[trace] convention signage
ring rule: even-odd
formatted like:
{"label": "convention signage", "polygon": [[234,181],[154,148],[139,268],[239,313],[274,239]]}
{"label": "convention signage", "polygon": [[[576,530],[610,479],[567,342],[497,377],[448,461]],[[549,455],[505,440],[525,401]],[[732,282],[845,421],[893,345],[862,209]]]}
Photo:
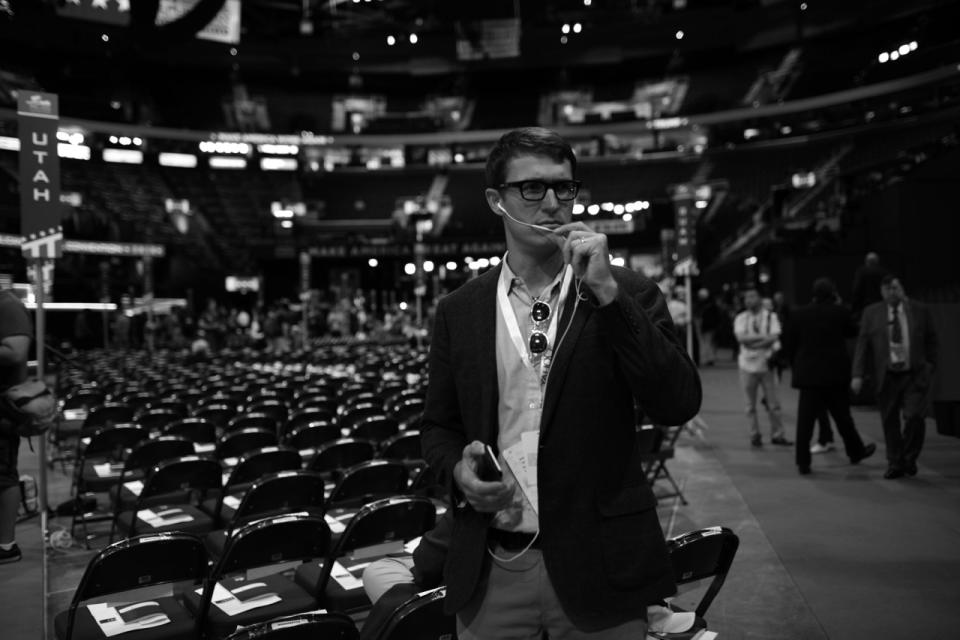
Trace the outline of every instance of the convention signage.
{"label": "convention signage", "polygon": [[672,196],[675,212],[676,248],[674,270],[678,275],[693,275],[697,274],[696,261],[696,210],[694,205],[695,193],[689,185],[679,185],[674,190]]}
{"label": "convention signage", "polygon": [[31,91],[20,91],[18,98],[18,119],[20,146],[20,178],[22,251],[27,258],[58,258],[62,252],[62,240],[59,163],[57,134],[58,128],[58,98],[56,94]]}
{"label": "convention signage", "polygon": [[[61,242],[63,252],[124,257],[165,257],[165,249],[164,245],[150,244],[107,242],[76,240],[67,239]],[[0,247],[20,247],[25,240],[22,236],[7,234],[0,234]]]}

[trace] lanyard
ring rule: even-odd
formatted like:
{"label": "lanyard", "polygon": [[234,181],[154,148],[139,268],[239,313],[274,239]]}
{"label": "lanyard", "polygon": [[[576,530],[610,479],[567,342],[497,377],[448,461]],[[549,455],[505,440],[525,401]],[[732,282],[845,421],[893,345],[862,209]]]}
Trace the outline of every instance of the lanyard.
{"label": "lanyard", "polygon": [[[526,367],[534,368],[533,359],[521,334],[516,316],[509,301],[507,293],[509,284],[506,274],[506,269],[502,269],[500,281],[498,288],[498,307],[508,331],[512,342]],[[567,296],[572,278],[572,268],[567,264],[565,271],[558,301],[555,312],[551,316],[547,331],[548,351],[543,354],[542,360],[547,361],[552,354],[557,327],[563,304]]]}

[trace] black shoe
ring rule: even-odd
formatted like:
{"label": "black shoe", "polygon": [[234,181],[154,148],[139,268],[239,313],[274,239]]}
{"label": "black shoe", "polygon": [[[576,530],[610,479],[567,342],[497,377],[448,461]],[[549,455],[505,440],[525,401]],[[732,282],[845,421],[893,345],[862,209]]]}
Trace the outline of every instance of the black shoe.
{"label": "black shoe", "polygon": [[911,463],[905,467],[904,472],[907,475],[912,477],[916,475],[918,470],[916,463]]}
{"label": "black shoe", "polygon": [[752,447],[757,448],[761,447],[762,445],[762,440],[760,436],[754,436],[753,438],[752,436],[750,443]]}
{"label": "black shoe", "polygon": [[808,466],[799,466],[798,469],[800,475],[810,475],[811,473],[811,468]]}
{"label": "black shoe", "polygon": [[891,467],[886,470],[883,477],[886,479],[894,479],[902,477],[904,474],[902,470],[898,468]]}
{"label": "black shoe", "polygon": [[783,437],[776,437],[772,438],[771,442],[776,445],[785,446],[792,446],[794,443],[790,441]]}
{"label": "black shoe", "polygon": [[857,464],[861,461],[871,456],[875,453],[876,449],[876,443],[870,443],[865,445],[863,450],[860,456],[851,459],[851,464]]}
{"label": "black shoe", "polygon": [[22,554],[17,544],[14,543],[11,549],[7,550],[0,548],[0,564],[11,563],[21,560]]}

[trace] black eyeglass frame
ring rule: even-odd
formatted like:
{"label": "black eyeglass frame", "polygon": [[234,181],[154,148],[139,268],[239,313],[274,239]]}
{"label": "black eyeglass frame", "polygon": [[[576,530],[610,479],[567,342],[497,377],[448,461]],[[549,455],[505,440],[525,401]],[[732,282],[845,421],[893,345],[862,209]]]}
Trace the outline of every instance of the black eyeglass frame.
{"label": "black eyeglass frame", "polygon": [[[558,201],[567,202],[575,200],[582,185],[582,181],[572,180],[545,181],[543,180],[524,180],[501,183],[497,188],[501,189],[511,187],[516,187],[520,194],[521,198],[527,201],[538,202],[543,200],[546,196],[548,190],[552,189]],[[544,186],[543,194],[538,198],[528,197],[524,192],[524,185],[531,183],[538,184]],[[560,185],[572,185],[573,191],[573,195],[567,198],[561,198],[557,190]]]}

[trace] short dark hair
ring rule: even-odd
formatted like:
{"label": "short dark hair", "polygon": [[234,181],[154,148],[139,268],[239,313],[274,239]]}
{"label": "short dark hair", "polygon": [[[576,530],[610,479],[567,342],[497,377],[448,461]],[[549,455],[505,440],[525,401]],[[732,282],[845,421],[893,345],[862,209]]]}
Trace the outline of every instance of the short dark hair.
{"label": "short dark hair", "polygon": [[525,155],[542,155],[560,164],[565,160],[570,162],[572,177],[575,177],[577,161],[571,146],[557,133],[549,129],[538,127],[526,127],[509,131],[500,138],[488,155],[485,172],[488,187],[497,188],[506,181],[507,164],[514,158]]}
{"label": "short dark hair", "polygon": [[881,286],[890,286],[894,280],[899,280],[898,276],[893,273],[889,272],[884,274],[881,280]]}
{"label": "short dark hair", "polygon": [[813,286],[813,299],[820,301],[830,301],[836,299],[836,287],[834,283],[830,278],[822,277],[814,281]]}

